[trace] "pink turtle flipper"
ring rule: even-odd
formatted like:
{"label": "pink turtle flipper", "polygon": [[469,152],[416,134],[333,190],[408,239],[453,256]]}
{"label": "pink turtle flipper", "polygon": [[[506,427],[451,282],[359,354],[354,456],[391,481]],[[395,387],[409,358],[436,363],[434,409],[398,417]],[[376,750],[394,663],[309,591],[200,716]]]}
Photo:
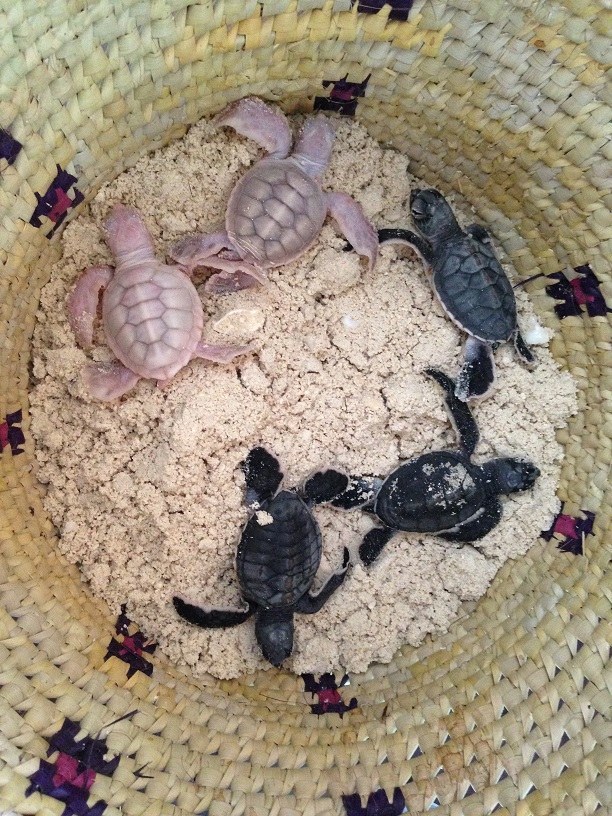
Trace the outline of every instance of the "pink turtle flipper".
{"label": "pink turtle flipper", "polygon": [[108,363],[93,363],[86,366],[83,372],[83,377],[88,391],[93,397],[103,401],[108,401],[118,398],[135,386],[140,377],[117,361]]}
{"label": "pink turtle flipper", "polygon": [[137,210],[120,204],[116,204],[105,222],[106,240],[116,262],[117,269],[133,266],[155,261],[154,247],[151,237],[143,219]]}
{"label": "pink turtle flipper", "polygon": [[107,286],[113,275],[113,269],[109,266],[95,266],[86,270],[79,278],[67,301],[69,322],[78,344],[84,348],[88,348],[92,345],[94,321],[101,289]]}
{"label": "pink turtle flipper", "polygon": [[220,272],[212,275],[206,280],[204,288],[207,293],[220,294],[233,292],[265,283],[267,279],[265,272],[241,260],[232,260],[225,258],[213,257],[207,259],[205,265],[212,268],[221,270]]}
{"label": "pink turtle flipper", "polygon": [[376,262],[378,254],[378,238],[377,233],[366,217],[360,204],[347,194],[339,192],[332,192],[327,195],[327,200],[329,213],[339,225],[340,229],[357,253],[364,256],[368,259],[368,270],[372,270]]}
{"label": "pink turtle flipper", "polygon": [[224,249],[234,249],[226,231],[218,231],[213,233],[202,235],[191,235],[180,239],[172,244],[168,252],[168,257],[177,262],[187,274],[191,274],[196,267],[208,266],[207,261]]}
{"label": "pink turtle flipper", "polygon": [[221,363],[227,363],[236,357],[248,353],[251,349],[251,345],[245,345],[241,346],[235,345],[218,345],[199,342],[194,352],[193,356],[214,362]]}
{"label": "pink turtle flipper", "polygon": [[292,134],[286,118],[257,98],[245,98],[231,104],[214,118],[214,123],[219,126],[228,126],[260,145],[272,157],[282,159],[288,156],[292,143]]}

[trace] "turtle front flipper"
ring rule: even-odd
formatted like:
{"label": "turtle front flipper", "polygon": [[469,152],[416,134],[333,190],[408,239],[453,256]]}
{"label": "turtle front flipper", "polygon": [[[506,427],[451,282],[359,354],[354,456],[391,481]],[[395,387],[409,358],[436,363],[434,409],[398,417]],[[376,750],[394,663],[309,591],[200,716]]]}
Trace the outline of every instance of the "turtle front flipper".
{"label": "turtle front flipper", "polygon": [[438,536],[448,541],[468,543],[479,539],[483,537],[493,529],[500,522],[502,515],[502,506],[500,501],[494,496],[484,505],[475,517],[459,525],[455,530],[437,533]]}
{"label": "turtle front flipper", "polygon": [[424,371],[437,382],[445,390],[445,399],[450,418],[457,435],[461,447],[469,457],[473,454],[479,439],[479,431],[471,411],[466,402],[459,399],[455,392],[455,384],[452,379],[437,369],[429,368]]}
{"label": "turtle front flipper", "polygon": [[263,447],[256,447],[251,450],[246,458],[241,464],[247,486],[245,502],[250,509],[257,510],[264,501],[271,499],[275,494],[283,478],[278,460]]}
{"label": "turtle front flipper", "polygon": [[79,278],[67,301],[69,323],[79,345],[84,348],[89,348],[92,344],[93,340],[94,322],[96,315],[100,292],[104,288],[110,283],[114,273],[113,268],[107,265],[98,265],[87,269]]}
{"label": "turtle front flipper", "polygon": [[496,378],[492,346],[473,337],[468,337],[465,345],[463,365],[457,377],[455,393],[459,400],[465,401],[484,398],[493,390]]}
{"label": "turtle front flipper", "polygon": [[537,361],[535,356],[524,340],[519,330],[517,329],[514,335],[513,340],[515,349],[521,360],[527,365],[531,367],[535,366]]}
{"label": "turtle front flipper", "polygon": [[215,117],[213,121],[215,125],[232,127],[235,131],[259,144],[270,156],[281,159],[287,157],[291,148],[293,138],[291,130],[285,116],[255,97],[241,99],[231,104]]}
{"label": "turtle front flipper", "polygon": [[330,502],[345,491],[349,484],[349,477],[345,474],[339,471],[332,469],[327,469],[329,470],[316,472],[304,482],[298,492],[307,503],[312,505]]}
{"label": "turtle front flipper", "polygon": [[350,555],[348,549],[344,547],[343,564],[339,571],[332,574],[316,594],[306,593],[297,603],[295,609],[297,612],[305,614],[313,614],[319,611],[335,591],[341,586],[344,581],[350,561]]}
{"label": "turtle front flipper", "polygon": [[385,546],[397,531],[389,527],[375,527],[366,534],[359,548],[359,556],[364,566],[370,566],[380,554]]}
{"label": "turtle front flipper", "polygon": [[219,628],[232,627],[241,624],[254,614],[255,609],[253,605],[249,604],[246,610],[215,609],[206,609],[187,603],[177,596],[174,596],[172,600],[177,613],[183,618],[189,622],[204,628]]}
{"label": "turtle front flipper", "polygon": [[229,259],[217,257],[208,257],[203,265],[220,271],[210,276],[204,284],[205,292],[213,294],[225,294],[264,284],[268,279],[265,271],[257,268],[252,264],[240,259]]}
{"label": "turtle front flipper", "polygon": [[197,267],[206,266],[209,260],[222,250],[233,250],[233,245],[226,231],[222,230],[213,233],[205,234],[187,235],[174,242],[170,247],[167,254],[170,259],[178,264],[186,274],[191,275]]}
{"label": "turtle front flipper", "polygon": [[334,498],[331,502],[332,506],[337,508],[346,510],[360,508],[365,510],[372,505],[378,492],[384,481],[380,476],[350,476],[345,490]]}
{"label": "turtle front flipper", "polygon": [[418,254],[426,263],[432,265],[434,258],[434,253],[430,244],[424,239],[408,229],[396,228],[383,228],[378,231],[378,237],[379,245],[390,243],[398,243],[406,245]]}

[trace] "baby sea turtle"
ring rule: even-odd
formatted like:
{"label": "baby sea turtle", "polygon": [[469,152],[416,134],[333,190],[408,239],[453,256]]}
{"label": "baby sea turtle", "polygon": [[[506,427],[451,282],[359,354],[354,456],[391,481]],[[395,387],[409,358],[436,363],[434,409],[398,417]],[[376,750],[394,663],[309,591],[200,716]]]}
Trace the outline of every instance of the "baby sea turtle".
{"label": "baby sea turtle", "polygon": [[471,542],[483,537],[497,525],[502,515],[502,504],[498,496],[526,490],[532,486],[541,472],[529,461],[509,457],[493,459],[478,466],[470,460],[479,439],[479,432],[469,406],[455,396],[455,382],[445,374],[434,369],[426,369],[427,373],[440,384],[446,393],[446,404],[459,439],[460,449],[430,452],[410,460],[392,471],[386,478],[368,477],[351,477],[347,490],[333,501],[331,505],[345,509],[360,507],[374,514],[385,526],[372,529],[365,537],[359,551],[361,559],[366,565],[372,563],[396,531],[409,531],[436,535],[453,542]]}
{"label": "baby sea turtle", "polygon": [[101,400],[111,400],[119,397],[133,387],[140,378],[155,379],[161,387],[192,359],[198,357],[211,361],[225,363],[249,350],[249,346],[213,345],[201,341],[204,320],[202,306],[198,293],[186,274],[179,267],[167,265],[155,259],[152,240],[140,214],[134,209],[117,204],[105,222],[106,239],[116,264],[115,268],[108,266],[96,266],[88,269],[80,277],[68,300],[69,321],[78,343],[88,349],[93,341],[93,329],[100,292],[104,288],[102,300],[102,318],[107,343],[120,362],[89,364],[85,370],[85,381],[91,395]]}
{"label": "baby sea turtle", "polygon": [[422,190],[416,189],[411,192],[410,205],[412,220],[420,235],[404,229],[383,229],[378,232],[380,244],[395,242],[406,243],[418,253],[431,268],[433,287],[445,311],[454,322],[468,334],[464,355],[464,363],[457,378],[456,395],[463,401],[487,396],[495,383],[495,369],[492,351],[501,342],[512,341],[520,358],[531,367],[535,362],[535,358],[523,339],[518,328],[516,303],[513,288],[492,248],[490,235],[484,227],[475,224],[462,231],[449,204],[439,192],[432,189]]}
{"label": "baby sea turtle", "polygon": [[312,614],[319,611],[332,594],[344,581],[349,562],[349,551],[345,548],[342,568],[331,576],[316,595],[309,592],[321,560],[322,546],[321,532],[311,509],[314,504],[328,502],[348,487],[348,476],[334,470],[317,472],[298,489],[277,491],[283,477],[278,460],[262,447],[253,448],[242,465],[246,481],[246,504],[253,513],[243,530],[237,551],[236,567],[242,595],[247,604],[245,610],[206,609],[192,605],[175,596],[173,600],[176,611],[189,622],[205,628],[218,628],[238,625],[254,614],[256,638],[265,658],[276,667],[291,655],[293,647],[294,613]]}
{"label": "baby sea turtle", "polygon": [[239,133],[252,139],[267,151],[268,156],[255,164],[234,187],[227,206],[225,230],[181,239],[170,249],[170,256],[190,272],[199,265],[222,270],[208,278],[205,287],[208,292],[228,292],[266,282],[265,270],[287,263],[297,258],[313,244],[319,234],[328,213],[332,216],[357,252],[367,257],[371,270],[377,258],[378,244],[376,232],[358,203],[348,195],[340,192],[324,193],[319,183],[329,163],[335,131],[330,121],[321,115],[307,119],[291,155],[292,135],[286,117],[256,98],[246,98],[230,105],[215,118],[215,124],[233,127]]}

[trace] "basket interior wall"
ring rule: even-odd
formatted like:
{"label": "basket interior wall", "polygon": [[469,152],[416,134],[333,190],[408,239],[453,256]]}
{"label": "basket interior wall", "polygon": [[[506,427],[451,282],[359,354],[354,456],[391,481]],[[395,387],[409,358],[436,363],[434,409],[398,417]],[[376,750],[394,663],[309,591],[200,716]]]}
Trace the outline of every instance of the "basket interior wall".
{"label": "basket interior wall", "polygon": [[[123,665],[104,656],[114,623],[105,605],[86,594],[76,569],[56,553],[54,532],[37,489],[28,414],[30,346],[41,288],[60,253],[61,228],[48,238],[55,223],[43,216],[38,227],[31,216],[61,168],[76,180],[66,194],[83,193],[83,203],[67,210],[68,221],[110,180],[148,151],[181,136],[192,123],[249,93],[280,103],[286,112],[307,111],[343,77],[366,86],[354,113],[374,137],[407,153],[414,175],[473,204],[522,279],[588,265],[600,282],[604,300],[610,301],[610,210],[605,179],[610,110],[605,104],[605,13],[595,4],[468,3],[414,2],[407,21],[389,19],[390,7],[371,15],[349,0],[202,3],[158,2],[38,4],[30,0],[3,12],[7,30],[0,86],[0,124],[21,147],[12,162],[0,157],[0,320],[0,421],[21,409],[25,452],[15,456],[7,446],[0,456],[0,701],[4,707],[0,749],[0,805],[18,807],[27,799],[28,770],[46,755],[48,737],[69,717],[91,734],[136,708],[137,713],[108,730],[106,745],[121,756],[119,773],[96,776],[95,797],[108,802],[107,814],[136,813],[283,816],[348,813],[342,796],[400,789],[412,812],[424,812],[437,800],[440,813],[594,813],[603,801],[605,683],[602,678],[609,647],[605,579],[610,553],[610,323],[607,315],[558,319],[545,276],[527,286],[541,321],[555,330],[551,351],[574,374],[580,389],[580,412],[559,436],[566,450],[559,493],[567,513],[596,515],[581,561],[540,540],[524,559],[502,568],[487,596],[438,639],[401,651],[389,666],[375,666],[351,682],[361,706],[343,718],[311,714],[300,679],[267,672],[239,681],[191,681],[156,655],[152,679],[138,672],[126,679]],[[143,780],[135,770],[148,764],[152,777]]]}

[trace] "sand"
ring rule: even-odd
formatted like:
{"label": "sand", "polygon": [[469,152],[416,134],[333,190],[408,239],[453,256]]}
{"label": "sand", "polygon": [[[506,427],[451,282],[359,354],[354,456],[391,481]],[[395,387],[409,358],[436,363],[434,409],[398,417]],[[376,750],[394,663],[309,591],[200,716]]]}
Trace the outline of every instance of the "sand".
{"label": "sand", "polygon": [[[173,593],[199,605],[241,606],[234,562],[236,546],[247,515],[243,504],[244,480],[238,464],[253,446],[263,445],[281,459],[287,487],[296,485],[313,470],[333,466],[355,473],[386,474],[405,458],[456,444],[439,387],[421,373],[427,365],[457,373],[464,338],[441,311],[419,260],[402,248],[386,246],[373,273],[356,254],[343,252],[344,239],[329,218],[316,244],[298,261],[270,272],[267,286],[228,295],[208,296],[197,279],[207,318],[205,338],[214,343],[253,342],[253,352],[225,366],[191,362],[164,391],[144,380],[117,403],[94,402],[84,390],[80,372],[87,361],[113,359],[99,330],[93,353],[79,350],[66,320],[65,299],[79,273],[89,265],[111,261],[100,227],[115,201],[140,208],[162,259],[172,240],[192,231],[210,231],[222,223],[229,190],[261,152],[252,142],[202,121],[178,142],[145,158],[100,191],[88,209],[64,231],[62,261],[55,266],[42,294],[33,350],[32,426],[45,507],[57,528],[61,553],[78,565],[91,592],[105,599],[116,614],[125,601],[129,615],[169,658],[197,673],[226,678],[269,667],[255,643],[253,620],[232,629],[205,631],[178,619],[171,602]],[[502,523],[475,546],[460,547],[429,536],[397,534],[369,569],[357,563],[357,546],[373,522],[366,514],[318,507],[314,510],[323,533],[324,553],[314,589],[341,565],[343,546],[349,546],[354,561],[343,586],[316,616],[297,615],[294,654],[284,665],[293,672],[362,671],[373,661],[388,661],[402,644],[418,644],[427,634],[445,631],[464,602],[479,599],[504,561],[523,556],[560,507],[555,492],[563,452],[554,435],[576,409],[575,388],[569,374],[560,372],[545,346],[550,334],[537,324],[525,293],[518,289],[521,327],[538,340],[538,366],[532,373],[522,366],[510,345],[497,350],[498,387],[493,396],[473,408],[482,436],[474,458],[478,463],[494,455],[528,455],[543,472],[532,491],[505,498]],[[353,194],[377,226],[408,226],[405,204],[413,179],[406,174],[407,158],[374,142],[360,125],[341,119],[325,187]]]}

